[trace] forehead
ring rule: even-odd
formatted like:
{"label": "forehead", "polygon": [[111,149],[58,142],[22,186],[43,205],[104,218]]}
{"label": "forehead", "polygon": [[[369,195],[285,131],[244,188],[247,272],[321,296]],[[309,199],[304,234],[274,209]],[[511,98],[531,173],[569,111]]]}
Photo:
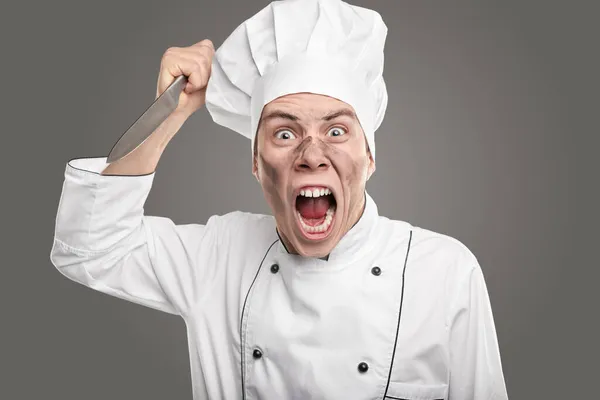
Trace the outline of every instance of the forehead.
{"label": "forehead", "polygon": [[318,118],[335,110],[347,109],[355,112],[352,106],[338,99],[325,95],[310,93],[295,93],[279,97],[265,105],[262,112],[263,116],[274,111],[283,111],[292,112],[301,117],[314,117]]}

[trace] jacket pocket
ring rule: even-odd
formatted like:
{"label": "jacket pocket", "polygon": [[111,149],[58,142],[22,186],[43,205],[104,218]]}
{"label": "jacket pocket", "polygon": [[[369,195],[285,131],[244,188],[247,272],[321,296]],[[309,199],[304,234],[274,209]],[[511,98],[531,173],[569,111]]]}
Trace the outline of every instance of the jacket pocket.
{"label": "jacket pocket", "polygon": [[427,385],[423,384],[410,384],[398,382],[391,382],[384,398],[386,400],[443,400],[447,399],[447,393],[448,385],[446,384]]}

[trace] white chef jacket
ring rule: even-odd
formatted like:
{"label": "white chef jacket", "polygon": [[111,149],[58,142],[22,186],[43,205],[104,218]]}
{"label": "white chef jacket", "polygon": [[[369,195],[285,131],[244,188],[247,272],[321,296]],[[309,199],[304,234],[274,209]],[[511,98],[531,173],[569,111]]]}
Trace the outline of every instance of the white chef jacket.
{"label": "white chef jacket", "polygon": [[367,193],[364,214],[334,249],[327,260],[289,254],[278,237],[274,217],[237,211],[209,218],[206,224],[177,225],[169,218],[145,215],[143,210],[155,173],[139,176],[107,176],[99,174],[106,165],[106,157],[72,159],[68,161],[56,221],[55,235],[50,257],[54,266],[67,278],[101,292],[165,312],[182,316],[187,326],[194,399],[331,399],[484,400],[507,399],[497,337],[486,285],[478,261],[465,245],[451,237],[378,215],[376,204]]}

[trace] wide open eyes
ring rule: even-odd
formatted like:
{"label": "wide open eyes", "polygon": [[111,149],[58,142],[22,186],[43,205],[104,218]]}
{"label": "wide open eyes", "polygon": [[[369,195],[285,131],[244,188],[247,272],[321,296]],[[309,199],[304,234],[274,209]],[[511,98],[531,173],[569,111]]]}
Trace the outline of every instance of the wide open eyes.
{"label": "wide open eyes", "polygon": [[289,130],[285,129],[283,130],[278,131],[275,133],[275,137],[278,139],[287,140],[294,139],[297,137]]}
{"label": "wide open eyes", "polygon": [[346,134],[346,130],[344,128],[338,127],[333,127],[327,132],[327,136],[336,137],[342,136],[342,135]]}
{"label": "wide open eyes", "polygon": [[[274,135],[275,138],[281,140],[290,140],[298,138],[291,130],[287,129],[281,129],[283,130],[276,131]],[[336,138],[344,135],[348,132],[346,129],[338,126],[330,128],[327,132],[325,136]]]}

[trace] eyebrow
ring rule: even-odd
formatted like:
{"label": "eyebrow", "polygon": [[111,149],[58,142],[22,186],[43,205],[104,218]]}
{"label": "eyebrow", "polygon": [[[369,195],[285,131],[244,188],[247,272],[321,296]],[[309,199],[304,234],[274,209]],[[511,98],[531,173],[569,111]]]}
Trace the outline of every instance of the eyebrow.
{"label": "eyebrow", "polygon": [[272,119],[286,119],[294,121],[298,121],[299,117],[289,113],[281,111],[274,111],[262,117],[260,121],[265,122]]}
{"label": "eyebrow", "polygon": [[[265,122],[272,119],[277,119],[277,118],[290,120],[293,121],[297,121],[301,119],[299,117],[290,113],[278,110],[276,110],[262,117],[260,123]],[[352,110],[345,108],[330,113],[321,118],[324,121],[329,121],[341,116],[347,116],[356,120],[357,120],[356,114]]]}
{"label": "eyebrow", "polygon": [[327,121],[329,121],[341,116],[346,116],[357,120],[356,114],[351,110],[346,108],[339,110],[331,113],[323,117],[322,120]]}

